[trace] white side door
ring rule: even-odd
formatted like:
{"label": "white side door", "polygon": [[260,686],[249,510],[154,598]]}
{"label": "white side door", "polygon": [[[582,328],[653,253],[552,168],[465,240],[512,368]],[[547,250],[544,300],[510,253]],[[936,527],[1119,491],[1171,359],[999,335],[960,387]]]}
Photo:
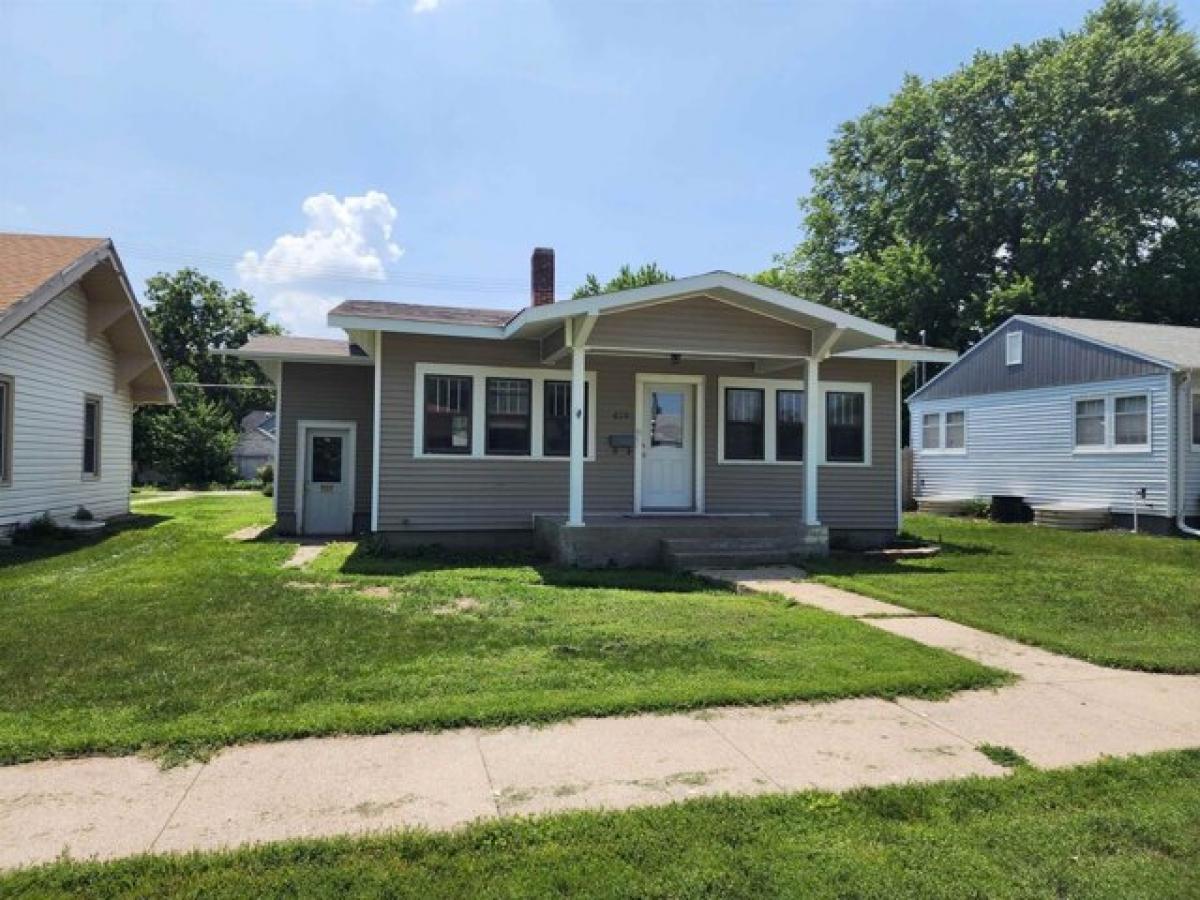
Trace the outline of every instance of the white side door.
{"label": "white side door", "polygon": [[303,503],[303,533],[308,534],[348,534],[352,529],[352,493],[350,483],[350,430],[342,428],[308,428],[305,432]]}
{"label": "white side door", "polygon": [[642,434],[641,507],[645,510],[689,510],[695,508],[694,485],[695,428],[694,388],[691,384],[649,383],[644,385]]}

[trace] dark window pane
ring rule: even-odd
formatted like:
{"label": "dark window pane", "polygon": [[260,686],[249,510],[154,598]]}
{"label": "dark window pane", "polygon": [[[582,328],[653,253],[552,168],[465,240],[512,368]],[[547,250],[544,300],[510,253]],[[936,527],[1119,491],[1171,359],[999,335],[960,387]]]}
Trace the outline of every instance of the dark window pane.
{"label": "dark window pane", "polygon": [[[543,454],[547,456],[570,456],[571,396],[571,383],[564,381],[546,381],[544,385],[544,429]],[[585,454],[588,444],[588,431],[590,392],[590,386],[585,383],[584,406],[584,442]]]}
{"label": "dark window pane", "polygon": [[743,460],[764,460],[765,437],[764,424],[764,390],[752,388],[727,388],[725,394],[725,436],[724,447],[726,459]]}
{"label": "dark window pane", "polygon": [[832,462],[865,462],[865,398],[863,393],[830,391],[826,395],[827,459]]}
{"label": "dark window pane", "polygon": [[486,454],[491,455],[503,455],[526,456],[530,454],[531,408],[531,381],[527,379],[499,378],[487,378],[486,383]]}
{"label": "dark window pane", "polygon": [[99,402],[89,399],[85,404],[83,448],[83,474],[94,475],[98,473],[98,452]]}
{"label": "dark window pane", "polygon": [[314,436],[311,440],[311,482],[316,483],[340,483],[342,479],[342,458],[343,438],[336,436]]}
{"label": "dark window pane", "polygon": [[426,453],[449,454],[471,454],[472,427],[472,381],[471,377],[427,375],[425,379],[424,414],[424,449]]}
{"label": "dark window pane", "polygon": [[782,461],[802,461],[804,445],[805,391],[789,390],[779,390],[776,394],[776,459]]}

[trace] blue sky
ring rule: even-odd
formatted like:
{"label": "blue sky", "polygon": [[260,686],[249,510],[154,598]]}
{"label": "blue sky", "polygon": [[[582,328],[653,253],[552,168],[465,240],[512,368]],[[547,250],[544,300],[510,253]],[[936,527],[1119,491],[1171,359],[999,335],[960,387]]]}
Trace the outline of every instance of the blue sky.
{"label": "blue sky", "polygon": [[[557,249],[559,295],[566,295],[590,271],[606,277],[622,263],[654,260],[677,276],[715,269],[758,271],[799,238],[797,203],[837,124],[888,98],[907,71],[930,78],[952,71],[978,48],[997,49],[1076,26],[1094,4],[1071,0],[763,2],[501,2],[497,0],[187,3],[0,0],[0,230],[113,236],[138,290],[147,275],[189,264],[254,293],[261,305],[296,333],[321,333],[325,310],[343,296],[513,308],[527,301],[528,256],[535,244]],[[1192,28],[1200,18],[1200,0],[1179,6]]]}

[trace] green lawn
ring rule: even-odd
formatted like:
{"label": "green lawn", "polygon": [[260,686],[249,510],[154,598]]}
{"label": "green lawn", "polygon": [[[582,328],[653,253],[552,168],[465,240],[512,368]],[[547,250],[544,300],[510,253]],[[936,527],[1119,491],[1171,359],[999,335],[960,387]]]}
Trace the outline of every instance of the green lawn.
{"label": "green lawn", "polygon": [[808,793],[748,799],[718,799],[619,813],[587,813],[485,824],[447,835],[403,834],[365,839],[286,843],[224,854],[141,858],[109,864],[60,863],[0,880],[0,894],[46,897],[474,897],[887,898],[1183,898],[1200,896],[1200,750],[1102,764],[1063,772],[1019,771],[1007,778],[864,790],[842,795]]}
{"label": "green lawn", "polygon": [[1103,664],[1165,672],[1200,672],[1200,541],[1135,535],[1121,532],[1076,533],[1022,525],[999,525],[987,521],[915,515],[905,518],[906,530],[913,536],[942,544],[943,552],[935,557],[890,564],[864,562],[862,557],[836,557],[814,568],[820,581]]}
{"label": "green lawn", "polygon": [[317,734],[553,720],[578,715],[865,695],[934,694],[1000,681],[1000,673],[814,609],[790,607],[780,598],[736,595],[667,573],[583,572],[538,568],[521,561],[472,565],[371,558],[347,543],[330,548],[309,573],[281,570],[295,545],[269,542],[234,543],[222,536],[270,517],[268,499],[243,494],[147,504],[140,521],[98,542],[0,552],[0,763],[64,755],[160,750],[170,757],[199,753],[228,743]]}

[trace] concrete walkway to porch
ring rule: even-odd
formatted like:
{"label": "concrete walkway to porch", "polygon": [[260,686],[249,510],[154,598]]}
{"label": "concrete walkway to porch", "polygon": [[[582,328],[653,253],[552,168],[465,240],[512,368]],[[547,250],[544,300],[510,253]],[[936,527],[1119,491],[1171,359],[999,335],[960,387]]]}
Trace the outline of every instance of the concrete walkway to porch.
{"label": "concrete walkway to porch", "polygon": [[477,819],[593,807],[622,808],[724,793],[741,794],[849,787],[1005,773],[976,749],[983,743],[1011,747],[1042,768],[1072,765],[1100,758],[1200,745],[1200,677],[1145,674],[1103,668],[825,586],[793,582],[798,570],[704,573],[744,589],[772,591],[1020,675],[1020,682],[997,690],[965,692],[943,701],[862,699],[823,703],[579,720],[548,726],[310,739],[232,747],[207,762],[166,770],[143,758],[93,758],[0,767],[0,867],[52,861],[60,856],[112,858],[140,853],[212,849],[256,842],[418,826],[445,830]]}

